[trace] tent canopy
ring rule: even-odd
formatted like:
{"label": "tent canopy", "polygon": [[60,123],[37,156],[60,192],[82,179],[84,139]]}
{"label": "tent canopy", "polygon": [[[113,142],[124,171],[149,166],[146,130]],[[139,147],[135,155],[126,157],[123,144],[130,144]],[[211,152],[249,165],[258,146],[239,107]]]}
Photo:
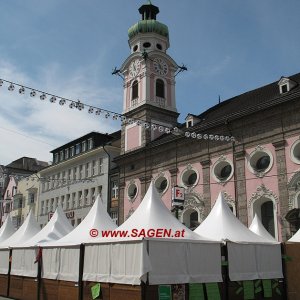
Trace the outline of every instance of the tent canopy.
{"label": "tent canopy", "polygon": [[[221,268],[221,248],[219,242],[199,236],[180,223],[170,212],[162,201],[153,183],[151,183],[147,192],[138,208],[115,232],[128,232],[125,237],[117,237],[109,239],[101,238],[96,240],[100,242],[85,246],[85,257],[83,279],[90,281],[97,281],[130,284],[138,284],[148,281],[149,284],[169,284],[193,282],[217,282],[222,281]],[[154,233],[158,230],[171,230],[171,235],[181,231],[184,235],[166,237],[153,235],[146,237],[148,232]],[[141,235],[132,236],[133,232],[142,233]]]}
{"label": "tent canopy", "polygon": [[85,243],[93,242],[95,238],[91,237],[90,231],[93,229],[97,229],[100,235],[101,230],[114,230],[117,226],[112,220],[108,214],[106,208],[103,203],[99,195],[98,195],[92,207],[87,215],[84,219],[76,228],[60,239],[56,241],[49,242],[43,243],[42,247],[55,247],[72,246],[79,245]]}
{"label": "tent canopy", "polygon": [[36,221],[32,210],[31,209],[27,217],[21,227],[9,238],[0,243],[0,248],[8,248],[16,246],[30,239],[31,238],[40,231],[40,227]]}
{"label": "tent canopy", "polygon": [[1,243],[7,239],[15,233],[15,230],[12,223],[10,215],[8,215],[4,223],[0,229],[0,243]]}
{"label": "tent canopy", "polygon": [[256,213],[249,228],[251,231],[267,240],[269,240],[273,242],[276,242],[275,238],[267,231],[261,222],[257,215]]}
{"label": "tent canopy", "polygon": [[299,243],[300,241],[300,228],[287,242]]}
{"label": "tent canopy", "polygon": [[171,214],[169,210],[162,201],[160,196],[152,181],[141,203],[133,214],[121,225],[115,231],[119,233],[128,233],[122,237],[118,236],[111,239],[105,239],[100,237],[94,240],[94,242],[113,241],[131,241],[145,239],[157,239],[192,240],[206,242],[216,242],[215,238],[201,236],[196,234],[184,225]]}
{"label": "tent canopy", "polygon": [[210,213],[207,217],[194,231],[194,232],[203,236],[218,240],[224,242],[229,241],[237,243],[248,243],[263,244],[278,243],[274,240],[266,239],[258,235],[251,231],[235,217],[226,202],[224,198],[223,192],[220,192],[216,201]]}
{"label": "tent canopy", "polygon": [[207,218],[194,231],[206,236],[210,236],[220,241],[227,242],[228,259],[229,267],[229,277],[231,281],[278,278],[283,278],[281,256],[281,250],[280,245],[277,241],[264,238],[252,232],[245,226],[234,216],[226,202],[223,194],[221,191],[214,206]]}
{"label": "tent canopy", "polygon": [[57,240],[61,238],[73,230],[72,226],[66,217],[61,207],[62,206],[58,206],[55,212],[50,220],[44,228],[35,235],[29,240],[24,242],[24,243],[16,245],[15,247],[21,247],[19,248],[28,247],[33,247],[48,242]]}

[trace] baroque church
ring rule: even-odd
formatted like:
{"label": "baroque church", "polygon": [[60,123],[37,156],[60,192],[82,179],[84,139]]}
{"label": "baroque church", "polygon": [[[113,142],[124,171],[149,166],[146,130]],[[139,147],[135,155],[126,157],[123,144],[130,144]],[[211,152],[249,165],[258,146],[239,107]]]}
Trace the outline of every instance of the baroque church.
{"label": "baroque church", "polygon": [[179,114],[176,107],[176,97],[175,76],[181,68],[167,52],[170,46],[168,26],[156,20],[160,9],[149,2],[138,9],[142,19],[128,29],[130,53],[119,71],[124,79],[123,119],[121,131],[121,155],[115,158],[119,170],[119,223],[123,223],[138,207],[152,179],[166,206],[172,211],[172,187],[177,186],[184,188],[185,201],[178,213],[179,220],[192,229],[198,226],[208,215],[220,191],[224,191],[228,205],[239,220],[249,226],[256,213],[267,230],[279,241],[285,241],[299,228],[300,194],[300,74],[278,78],[277,81],[222,102],[199,114],[188,114],[184,123],[178,123]]}

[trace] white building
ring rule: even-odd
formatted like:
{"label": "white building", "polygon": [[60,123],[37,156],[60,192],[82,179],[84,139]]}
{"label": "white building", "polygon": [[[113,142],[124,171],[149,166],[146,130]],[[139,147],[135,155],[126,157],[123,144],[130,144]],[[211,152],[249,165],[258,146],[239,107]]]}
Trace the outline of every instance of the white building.
{"label": "white building", "polygon": [[52,216],[58,204],[60,204],[73,225],[77,226],[87,214],[99,193],[109,211],[111,203],[110,190],[110,182],[109,175],[111,169],[115,168],[115,164],[111,161],[120,153],[120,132],[109,134],[103,134],[96,132],[91,133],[72,141],[52,151],[53,155],[53,165],[41,171],[39,203],[39,212],[38,223],[44,226]]}

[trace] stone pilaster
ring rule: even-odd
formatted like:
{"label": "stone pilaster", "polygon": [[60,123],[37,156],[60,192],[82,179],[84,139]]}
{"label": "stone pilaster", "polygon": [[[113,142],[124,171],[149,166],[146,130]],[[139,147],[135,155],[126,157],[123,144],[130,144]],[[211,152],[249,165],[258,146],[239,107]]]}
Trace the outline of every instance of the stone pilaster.
{"label": "stone pilaster", "polygon": [[246,226],[248,227],[248,220],[247,197],[246,191],[245,168],[245,152],[242,147],[237,147],[234,152],[234,174],[235,184],[234,182],[235,190],[235,197],[236,211],[238,219]]}
{"label": "stone pilaster", "polygon": [[141,198],[142,200],[145,195],[150,184],[152,179],[152,175],[145,175],[147,176],[143,176],[139,177],[139,179],[141,183]]}
{"label": "stone pilaster", "polygon": [[169,169],[169,170],[171,177],[171,187],[176,186],[177,184],[177,179],[178,169],[177,167],[175,168]]}
{"label": "stone pilaster", "polygon": [[119,223],[117,224],[121,225],[124,221],[125,217],[124,214],[124,210],[125,192],[125,181],[122,181],[122,183],[120,179],[119,186],[119,194],[118,211],[118,219]]}
{"label": "stone pilaster", "polygon": [[211,160],[207,157],[205,158],[203,158],[200,162],[202,166],[203,187],[203,200],[205,205],[204,210],[204,216],[206,217],[209,213],[211,209],[211,201],[210,182],[210,170]]}
{"label": "stone pilaster", "polygon": [[289,231],[289,224],[285,218],[285,217],[289,210],[289,203],[288,201],[289,197],[287,187],[287,176],[286,161],[285,150],[286,140],[281,140],[273,143],[275,149],[276,157],[276,162],[278,178],[279,204],[280,212],[279,217],[279,221],[281,224],[281,236],[283,241],[286,241]]}

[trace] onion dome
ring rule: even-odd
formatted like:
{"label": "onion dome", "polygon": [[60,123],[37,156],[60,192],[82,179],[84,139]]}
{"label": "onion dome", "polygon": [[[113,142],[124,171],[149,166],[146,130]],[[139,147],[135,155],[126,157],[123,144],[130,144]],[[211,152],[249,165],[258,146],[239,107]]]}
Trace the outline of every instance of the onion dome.
{"label": "onion dome", "polygon": [[129,39],[133,38],[136,35],[140,33],[155,33],[163,36],[168,38],[169,34],[168,28],[166,25],[156,21],[156,16],[159,12],[159,8],[151,3],[151,1],[149,1],[149,3],[142,5],[139,9],[139,13],[141,14],[142,18],[143,19],[129,28],[128,33]]}

